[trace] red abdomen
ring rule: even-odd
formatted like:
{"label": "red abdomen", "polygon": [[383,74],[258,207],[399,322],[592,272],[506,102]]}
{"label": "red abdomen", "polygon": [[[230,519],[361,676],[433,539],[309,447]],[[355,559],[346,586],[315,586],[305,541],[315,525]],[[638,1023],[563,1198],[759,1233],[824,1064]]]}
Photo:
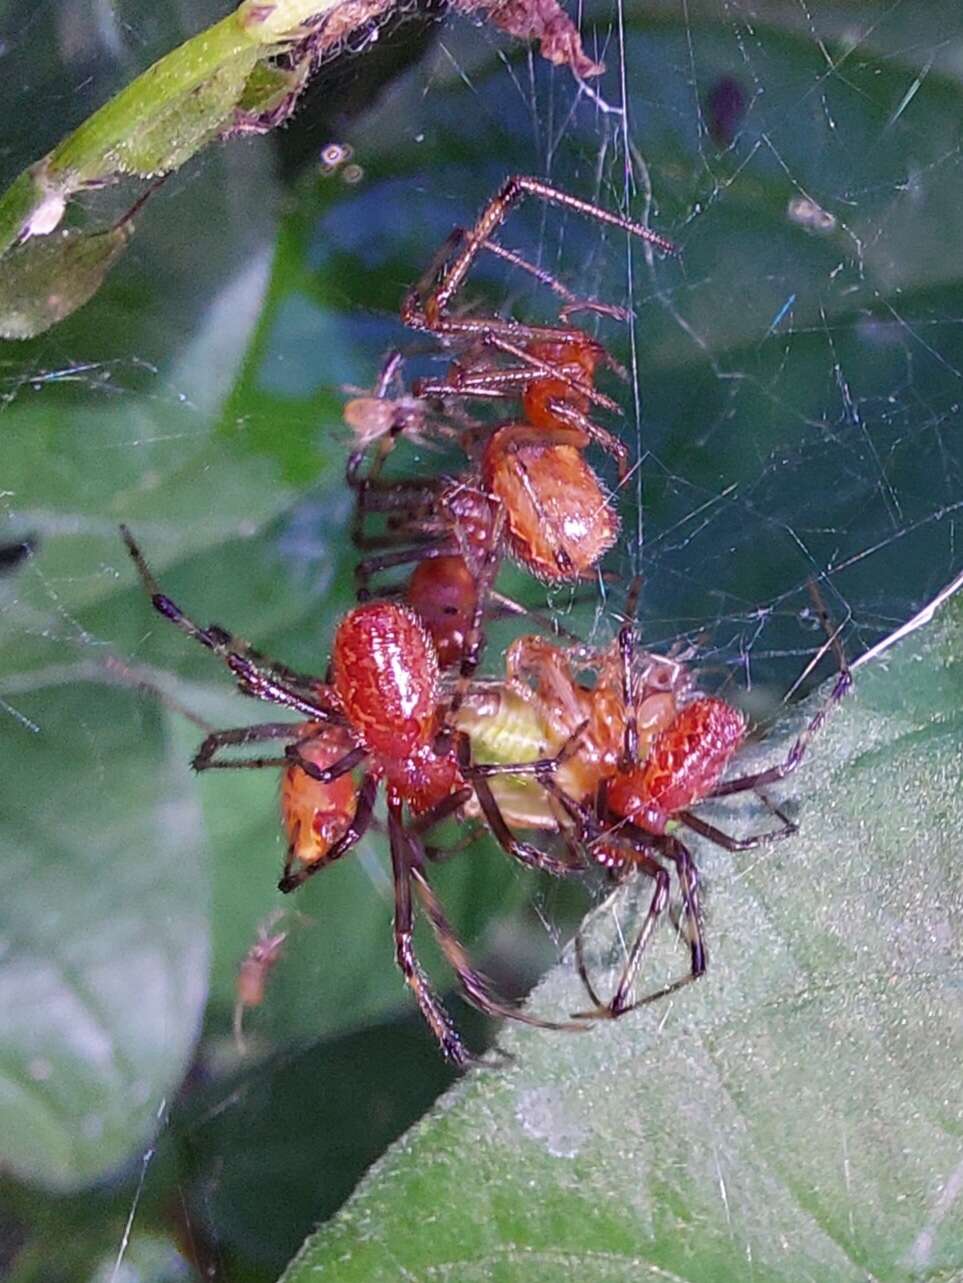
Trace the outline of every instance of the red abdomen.
{"label": "red abdomen", "polygon": [[410,609],[392,602],[373,602],[355,608],[344,617],[337,630],[333,645],[333,685],[356,737],[373,756],[383,762],[409,757],[417,747],[427,744],[433,734],[438,696],[438,662],[432,642],[421,621]]}
{"label": "red abdomen", "polygon": [[446,555],[421,561],[411,575],[405,591],[405,601],[418,615],[430,634],[441,668],[449,668],[461,661],[474,617],[477,597],[476,581],[463,557],[459,555]]}
{"label": "red abdomen", "polygon": [[675,814],[705,799],[719,781],[731,757],[744,738],[746,727],[744,715],[721,699],[705,698],[688,703],[665,730],[657,735],[645,760],[634,769],[618,776],[610,783],[607,795],[609,808],[616,814],[653,833],[663,833],[667,822]]}

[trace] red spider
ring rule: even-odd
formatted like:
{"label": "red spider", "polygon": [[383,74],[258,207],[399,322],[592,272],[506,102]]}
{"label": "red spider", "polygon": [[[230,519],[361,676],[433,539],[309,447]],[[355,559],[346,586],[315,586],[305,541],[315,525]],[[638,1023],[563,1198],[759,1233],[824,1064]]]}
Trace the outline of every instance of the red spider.
{"label": "red spider", "polygon": [[[721,782],[730,760],[747,736],[745,715],[720,699],[696,695],[684,667],[646,652],[635,654],[632,629],[625,627],[614,649],[594,655],[576,651],[570,656],[541,638],[520,638],[509,651],[508,681],[479,689],[456,714],[456,723],[470,735],[476,758],[498,764],[475,766],[479,775],[490,769],[500,777],[492,789],[505,821],[518,828],[560,829],[565,816],[574,827],[574,847],[621,881],[638,869],[656,882],[650,905],[611,1001],[604,1003],[588,979],[580,934],[575,941],[578,968],[595,1008],[577,1017],[618,1017],[637,1005],[630,996],[647,942],[669,899],[669,874],[656,857],[668,858],[676,866],[690,938],[691,972],[641,1000],[648,1003],[703,975],[707,966],[695,863],[677,833],[684,826],[731,851],[742,851],[789,835],[797,827],[767,801],[782,827],[736,840],[699,817],[692,809],[702,802],[775,783],[795,770],[832,705],[848,691],[852,679],[840,653],[841,669],[827,701],[802,732],[783,761],[763,771]],[[542,802],[518,788],[522,779],[534,777],[545,792]],[[575,679],[577,670],[596,669],[596,685],[586,688]],[[502,710],[481,704],[486,695],[502,692]]]}
{"label": "red spider", "polygon": [[[573,1028],[532,1017],[498,1000],[485,977],[471,966],[425,875],[425,852],[418,833],[464,806],[475,792],[488,797],[487,781],[471,782],[470,744],[446,726],[436,654],[422,623],[408,608],[392,602],[372,602],[353,609],[340,621],[333,640],[330,684],[260,657],[217,625],[199,626],[162,592],[128,530],[120,529],[155,610],[228,664],[242,693],[294,710],[307,720],[300,723],[266,723],[209,733],[193,760],[194,769],[282,768],[282,814],[290,846],[279,888],[286,893],[348,852],[368,829],[379,784],[384,781],[395,894],[395,949],[397,962],[444,1054],[462,1066],[472,1059],[413,954],[413,889],[469,1001],[490,1015],[508,1017],[546,1028]],[[523,863],[563,876],[577,869],[515,839],[503,824],[495,835],[509,854]],[[220,750],[266,740],[287,740],[284,756],[220,760]],[[351,774],[357,767],[362,773],[357,784]],[[405,807],[413,819],[405,824]]]}
{"label": "red spider", "polygon": [[761,771],[722,781],[725,770],[747,735],[745,715],[719,698],[700,697],[682,707],[672,722],[656,736],[644,755],[627,754],[616,775],[608,781],[598,800],[597,820],[582,820],[581,836],[590,842],[598,860],[618,875],[637,869],[654,879],[655,887],[646,916],[631,949],[618,984],[608,1004],[601,1000],[587,977],[580,936],[575,943],[579,969],[595,1007],[579,1017],[609,1016],[615,1018],[638,1005],[630,996],[646,945],[657,920],[668,903],[670,877],[656,856],[666,857],[676,866],[689,936],[691,964],[689,974],[640,1000],[647,1003],[703,976],[707,966],[696,866],[687,847],[676,834],[685,827],[727,850],[738,853],[795,833],[797,827],[761,794],[762,801],[781,822],[780,827],[737,839],[699,817],[692,809],[702,802],[758,789],[783,779],[797,768],[813,735],[820,729],[831,707],[850,689],[851,677],[844,661],[827,700],[798,737],[782,762]]}
{"label": "red spider", "polygon": [[[430,557],[441,564],[415,571],[406,597],[417,610],[436,593],[445,607],[427,613],[444,664],[460,658],[466,679],[476,666],[481,644],[481,622],[504,545],[515,559],[537,577],[548,582],[568,582],[588,577],[618,536],[618,520],[596,474],[583,458],[586,447],[593,441],[617,458],[620,479],[627,473],[628,455],[622,442],[587,416],[591,404],[617,412],[618,406],[594,386],[598,367],[605,364],[625,375],[599,343],[568,323],[570,314],[582,309],[625,319],[624,309],[575,297],[549,273],[489,239],[514,204],[526,193],[628,232],[673,253],[671,243],[645,227],[528,177],[515,176],[492,198],[467,236],[456,230],[437,258],[443,265],[435,280],[408,293],[401,317],[410,326],[471,347],[440,382],[416,383],[413,397],[391,387],[398,381],[400,355],[389,356],[373,396],[352,399],[344,413],[360,447],[349,464],[348,481],[358,489],[356,540],[360,546],[374,546],[361,530],[366,512],[391,512],[389,543],[408,545],[364,560],[358,568],[359,595],[367,595],[370,578],[380,570]],[[439,399],[450,414],[452,399],[521,397],[522,417],[488,430],[463,423],[460,438],[473,458],[474,470],[459,478],[422,483],[381,483],[378,476],[388,449],[398,434],[459,436],[459,428],[431,411]],[[534,326],[490,316],[449,316],[449,306],[479,251],[492,252],[550,287],[564,299],[560,325]],[[378,453],[366,476],[361,476],[363,448],[378,438]],[[494,351],[501,365],[485,358],[484,350]],[[458,246],[452,262],[443,261]]]}
{"label": "red spider", "polygon": [[[503,424],[488,434],[473,471],[459,477],[423,482],[381,482],[379,473],[386,454],[383,442],[367,474],[361,477],[364,451],[353,452],[346,475],[358,494],[354,540],[361,547],[389,548],[363,560],[356,570],[360,598],[369,597],[371,578],[378,572],[414,562],[416,567],[403,591],[404,599],[426,620],[444,668],[460,662],[466,678],[475,670],[482,645],[481,625],[505,545],[517,561],[541,579],[558,582],[585,577],[615,541],[619,521],[582,453],[590,438],[584,430],[553,418],[561,406],[577,414],[585,398],[554,377],[535,377],[527,370],[528,383],[522,401],[532,421]],[[376,512],[387,514],[389,525],[384,535],[372,537],[364,531],[365,517]],[[377,396],[364,402],[368,421],[398,422],[376,412]],[[383,404],[404,406],[403,419],[410,422],[412,398],[386,399]],[[430,433],[432,422],[427,412],[417,420],[419,433]],[[581,369],[595,366],[584,348]],[[549,434],[546,425],[552,421],[560,425]],[[383,373],[378,390],[388,390]],[[512,610],[514,603],[501,599],[502,605]],[[392,358],[385,370],[396,371]],[[477,424],[472,435],[485,433]]]}

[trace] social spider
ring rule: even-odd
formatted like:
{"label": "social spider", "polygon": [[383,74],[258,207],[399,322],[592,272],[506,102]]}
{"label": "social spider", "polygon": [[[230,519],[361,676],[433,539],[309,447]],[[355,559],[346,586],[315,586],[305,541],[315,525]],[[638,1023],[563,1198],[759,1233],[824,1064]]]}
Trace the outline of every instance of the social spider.
{"label": "social spider", "polygon": [[[396,432],[380,436],[376,457],[364,473],[365,450],[354,450],[348,462],[347,479],[358,495],[353,539],[358,547],[388,549],[362,561],[356,571],[359,600],[371,598],[373,574],[412,563],[415,567],[401,590],[404,600],[419,614],[429,630],[443,668],[459,665],[466,683],[475,670],[483,643],[482,623],[485,613],[521,613],[524,608],[493,590],[505,542],[518,561],[530,569],[543,570],[549,543],[558,543],[550,523],[548,540],[538,524],[539,513],[528,502],[532,477],[537,478],[542,499],[551,500],[558,529],[564,524],[566,546],[579,551],[581,572],[613,542],[618,523],[597,482],[577,451],[562,446],[534,450],[536,469],[527,471],[506,453],[494,475],[484,471],[492,442],[510,430],[506,425],[491,435],[474,470],[441,481],[381,482],[380,472]],[[396,377],[397,364],[389,357],[373,396],[363,401],[365,419],[381,424],[395,422],[400,433],[411,420],[411,397],[388,397],[388,379]],[[435,429],[450,434],[450,425],[425,411],[416,422],[420,436]],[[370,535],[364,519],[377,511],[388,517],[385,533]],[[460,424],[462,444],[485,433],[481,425]],[[512,523],[531,532],[523,547],[505,528]],[[400,420],[374,412],[378,405],[402,407]],[[588,499],[580,481],[591,477]],[[501,473],[517,477],[500,487]],[[598,531],[606,530],[604,542],[598,543]],[[378,588],[381,595],[399,590]]]}
{"label": "social spider", "polygon": [[[597,368],[603,364],[626,376],[602,345],[568,322],[576,311],[591,311],[626,320],[628,313],[620,307],[574,296],[549,273],[490,239],[525,194],[625,231],[671,254],[677,251],[667,239],[640,224],[553,187],[536,178],[517,175],[507,179],[465,236],[457,229],[439,256],[440,270],[429,269],[429,285],[419,284],[405,297],[401,317],[409,327],[430,332],[449,344],[470,345],[443,380],[418,382],[413,391],[421,397],[500,399],[522,395],[523,420],[501,425],[486,445],[480,468],[486,488],[506,505],[507,533],[515,556],[542,579],[577,578],[591,568],[614,539],[618,526],[598,525],[598,482],[581,455],[591,441],[616,457],[621,480],[628,467],[628,455],[622,442],[587,416],[590,404],[618,413],[619,406],[595,387]],[[534,325],[490,315],[451,316],[449,308],[479,252],[492,252],[549,286],[564,299],[559,325]],[[484,357],[485,348],[510,361],[500,364]]]}
{"label": "social spider", "polygon": [[[395,958],[445,1056],[463,1067],[472,1059],[413,952],[413,890],[468,1000],[488,1014],[556,1030],[578,1027],[539,1019],[498,1000],[486,978],[471,965],[427,879],[420,833],[478,795],[486,814],[497,811],[486,778],[475,779],[467,738],[446,727],[436,655],[422,624],[406,607],[390,602],[372,602],[350,611],[339,623],[333,643],[330,685],[261,657],[217,625],[199,626],[160,589],[129,531],[121,526],[122,536],[156,611],[228,664],[242,693],[292,710],[308,720],[298,723],[264,723],[208,734],[193,760],[194,769],[282,769],[282,813],[289,840],[289,853],[279,888],[286,893],[348,852],[368,829],[379,784],[384,780],[395,897]],[[518,840],[503,822],[494,834],[515,860],[559,875],[572,875],[578,868]],[[269,740],[287,741],[283,756],[224,759],[221,750]],[[351,774],[357,768],[363,772],[358,784]]]}
{"label": "social spider", "polygon": [[[355,535],[359,547],[405,545],[363,560],[357,571],[360,595],[368,595],[371,576],[388,568],[434,558],[440,564],[413,572],[409,599],[416,608],[440,599],[433,632],[447,664],[449,654],[461,649],[463,675],[474,671],[481,642],[481,621],[503,549],[538,578],[553,583],[587,578],[618,536],[618,520],[596,474],[585,461],[584,452],[593,441],[617,459],[620,480],[628,469],[628,455],[622,441],[588,417],[591,404],[615,412],[619,406],[594,386],[600,365],[625,373],[601,344],[568,322],[573,313],[587,310],[625,319],[625,310],[592,300],[580,300],[550,274],[490,239],[513,205],[528,194],[625,231],[673,253],[671,243],[645,227],[531,178],[515,176],[492,198],[468,236],[455,229],[422,282],[407,294],[401,312],[406,324],[467,348],[440,382],[416,384],[412,396],[399,386],[400,355],[389,356],[373,395],[352,399],[344,414],[359,447],[349,460],[348,479],[358,493]],[[563,298],[559,325],[537,326],[491,316],[449,316],[450,304],[479,251],[486,250],[534,276]],[[425,437],[433,432],[460,439],[471,460],[471,471],[459,477],[420,483],[381,483],[380,471],[388,450],[401,432]],[[449,423],[453,404],[467,398],[501,399],[520,397],[522,417],[487,429],[469,422]],[[390,513],[391,538],[373,541],[362,532],[365,514]],[[377,439],[377,454],[366,475],[361,475],[365,446]],[[444,418],[430,409],[437,400],[446,408]],[[501,365],[484,356],[490,348]]]}
{"label": "social spider", "polygon": [[[655,891],[612,998],[604,1003],[588,978],[581,935],[576,937],[576,964],[595,1008],[575,1018],[618,1017],[640,1004],[630,998],[646,945],[669,899],[669,874],[657,857],[668,859],[676,867],[690,942],[691,972],[640,1001],[649,1003],[703,975],[707,965],[696,869],[692,856],[677,834],[685,827],[731,851],[743,851],[790,835],[797,827],[763,797],[781,827],[736,840],[693,813],[699,803],[774,784],[795,770],[831,708],[848,690],[852,680],[842,655],[839,673],[828,699],[804,729],[783,761],[762,771],[722,782],[727,764],[747,736],[745,715],[721,699],[699,695],[684,665],[635,650],[633,629],[622,628],[615,649],[594,656],[566,653],[540,638],[520,638],[509,652],[507,680],[489,689],[498,701],[498,711],[482,710],[481,695],[470,698],[455,716],[455,723],[471,737],[479,773],[492,761],[501,781],[492,786],[505,822],[520,828],[559,829],[568,818],[575,846],[620,882],[637,870],[654,879]],[[576,673],[594,667],[598,678],[591,688],[577,682]],[[525,776],[545,791],[523,786]],[[568,746],[563,755],[557,749],[563,737]]]}
{"label": "social spider", "polygon": [[[586,578],[617,537],[618,519],[596,475],[586,463],[582,453],[590,438],[581,428],[565,426],[562,412],[577,414],[586,400],[554,375],[542,377],[526,369],[527,383],[521,390],[526,421],[506,423],[489,432],[472,471],[437,481],[381,483],[378,473],[386,454],[383,447],[366,475],[361,475],[363,452],[355,452],[349,461],[348,480],[358,493],[355,541],[360,547],[390,549],[365,558],[355,570],[361,599],[368,597],[373,575],[396,566],[416,563],[404,596],[427,621],[444,667],[461,658],[465,675],[475,670],[481,645],[481,622],[505,545],[515,560],[540,579],[557,583]],[[389,514],[389,530],[384,536],[372,538],[364,532],[364,518],[376,512]],[[567,364],[591,375],[601,349],[593,343]],[[556,359],[564,365],[560,344],[553,344]],[[421,418],[418,431],[425,432],[428,420]],[[485,436],[479,424],[474,435]]]}
{"label": "social spider", "polygon": [[[782,761],[759,772],[722,780],[729,761],[745,740],[748,727],[743,714],[719,698],[700,698],[681,708],[674,720],[655,737],[646,755],[631,756],[602,791],[598,806],[601,829],[583,812],[580,833],[586,840],[594,830],[601,858],[616,875],[637,868],[657,882],[650,904],[611,1000],[604,1004],[590,983],[585,966],[581,935],[575,940],[579,971],[595,1006],[591,1011],[578,1013],[578,1018],[617,1017],[638,1005],[630,997],[646,945],[668,899],[668,874],[654,856],[667,857],[676,867],[689,935],[691,964],[689,974],[640,1000],[647,1003],[674,991],[704,974],[707,966],[696,866],[688,849],[676,834],[685,827],[731,852],[742,852],[791,835],[797,828],[758,790],[784,779],[798,767],[811,740],[823,724],[831,707],[847,693],[853,680],[844,662],[825,702],[798,737]],[[767,808],[781,821],[781,827],[737,839],[697,816],[691,809],[703,802],[748,791],[756,791]]]}

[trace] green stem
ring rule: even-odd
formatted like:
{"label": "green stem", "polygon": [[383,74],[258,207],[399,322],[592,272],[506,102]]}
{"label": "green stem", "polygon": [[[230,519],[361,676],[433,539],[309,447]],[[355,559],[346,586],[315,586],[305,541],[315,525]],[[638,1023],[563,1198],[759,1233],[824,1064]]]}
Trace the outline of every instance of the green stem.
{"label": "green stem", "polygon": [[[162,131],[169,127],[164,115],[221,80],[229,85],[242,81],[258,62],[308,35],[341,0],[244,0],[233,13],[165,55],[83,123],[44,158],[22,173],[0,198],[0,255],[20,238],[50,233],[59,223],[69,196],[84,185],[109,181],[126,169],[123,152],[160,127]],[[157,163],[155,173],[177,166]],[[177,121],[172,117],[169,128],[173,133]],[[162,159],[166,150],[161,146],[157,154]],[[197,145],[204,143],[199,132]]]}
{"label": "green stem", "polygon": [[150,67],[82,124],[52,151],[46,161],[45,170],[49,180],[67,179],[71,189],[77,183],[103,177],[104,164],[124,141],[151,122],[161,108],[206,82],[213,74],[240,56],[251,54],[253,41],[234,13],[172,51]]}

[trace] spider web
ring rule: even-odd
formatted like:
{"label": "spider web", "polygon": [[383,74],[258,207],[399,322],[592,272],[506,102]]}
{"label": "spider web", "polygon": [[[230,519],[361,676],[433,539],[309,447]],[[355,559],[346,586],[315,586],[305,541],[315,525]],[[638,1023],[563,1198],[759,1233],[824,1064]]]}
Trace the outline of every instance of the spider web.
{"label": "spider web", "polygon": [[[587,50],[609,69],[590,85],[469,25],[443,25],[430,52],[352,124],[316,137],[351,147],[338,165],[322,159],[275,224],[270,153],[258,144],[210,153],[153,203],[127,263],[92,307],[46,339],[0,353],[0,485],[7,544],[36,544],[0,576],[4,637],[0,699],[11,772],[31,801],[11,824],[3,991],[52,1014],[40,1037],[9,1021],[31,1089],[84,1118],[70,1162],[12,1169],[62,1191],[119,1171],[83,1241],[104,1279],[187,1277],[182,1250],[229,1277],[271,1278],[315,1219],[336,1207],[363,1169],[448,1081],[418,1024],[401,1021],[389,950],[390,887],[377,834],[353,862],[312,883],[263,1011],[253,1013],[255,1057],[239,1064],[229,1041],[235,967],[268,912],[276,845],[272,780],[219,779],[199,792],[184,770],[197,729],[128,687],[146,680],[217,726],[251,719],[206,657],[157,627],[131,581],[114,525],[129,519],[166,586],[200,618],[219,620],[295,666],[320,671],[333,623],[351,598],[341,387],[371,385],[385,350],[403,347],[409,377],[444,369],[440,356],[400,327],[397,301],[454,225],[467,223],[508,172],[533,172],[569,191],[649,221],[681,246],[679,260],[652,257],[622,235],[529,201],[510,216],[501,239],[580,293],[631,308],[629,323],[591,323],[630,375],[605,387],[622,404],[635,466],[617,495],[624,533],[590,592],[545,592],[507,571],[506,588],[586,640],[609,641],[640,576],[639,629],[652,648],[697,644],[705,685],[724,689],[764,722],[787,694],[831,672],[809,590],[814,582],[853,660],[903,623],[959,572],[963,458],[958,425],[963,366],[959,257],[963,167],[958,125],[960,18],[916,7],[768,5],[764,21],[737,5],[653,4],[642,19],[619,2],[582,18]],[[530,903],[526,881],[498,863],[452,861],[438,877],[459,924],[504,982],[529,983],[570,933],[585,902],[549,886]],[[31,6],[31,24],[1,55],[49,111],[35,129],[62,129],[62,73],[119,78],[182,36],[141,15],[93,30],[66,5]],[[473,270],[464,301],[543,320],[555,314],[550,293],[489,259]],[[307,1163],[290,1135],[290,1100],[312,1113],[321,1081],[329,1094]],[[335,1139],[357,1091],[382,1121]],[[12,1236],[34,1232],[42,1199],[21,1196],[9,1223]],[[10,174],[47,147],[21,118]],[[396,466],[437,472],[438,456],[412,446]],[[511,628],[493,628],[486,666],[495,672]],[[60,951],[76,897],[90,921]],[[193,1052],[211,957],[211,995],[199,1050]],[[81,1061],[79,1099],[57,1093]],[[70,1201],[60,1196],[46,1213],[65,1225]],[[144,1028],[130,1008],[130,976],[136,977]],[[60,34],[54,66],[43,26]]]}

